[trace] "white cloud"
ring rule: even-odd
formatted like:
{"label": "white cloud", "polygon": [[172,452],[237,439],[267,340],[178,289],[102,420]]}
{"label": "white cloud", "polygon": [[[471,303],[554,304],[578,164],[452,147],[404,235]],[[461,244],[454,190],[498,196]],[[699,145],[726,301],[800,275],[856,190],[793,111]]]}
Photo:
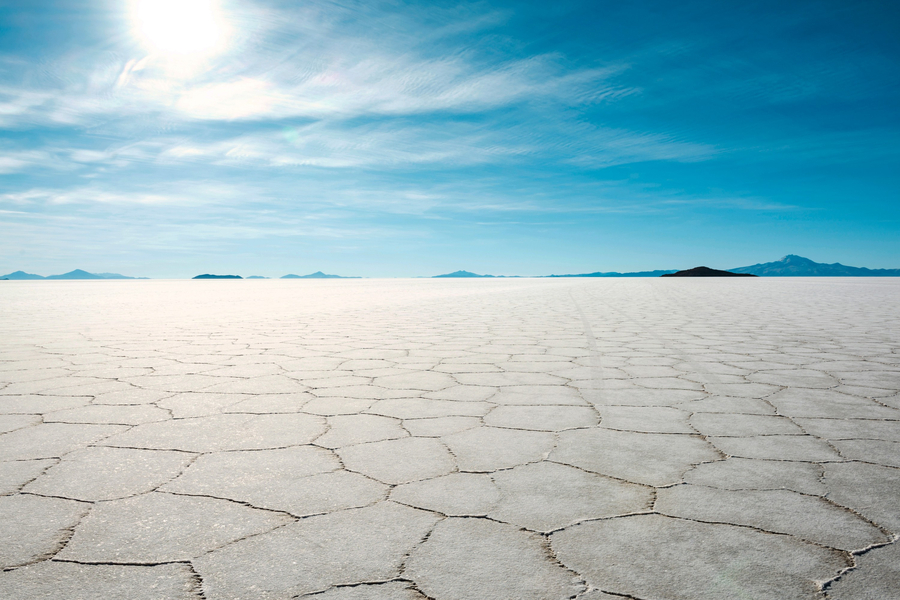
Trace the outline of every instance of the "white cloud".
{"label": "white cloud", "polygon": [[[220,75],[218,71],[189,79],[172,78],[164,66],[151,64],[137,72],[130,60],[123,66],[98,65],[93,72],[73,71],[76,83],[37,90],[26,88],[6,88],[4,102],[0,104],[0,121],[9,127],[32,124],[87,125],[112,118],[141,116],[208,121],[265,120],[292,118],[345,119],[369,115],[403,116],[437,112],[465,114],[517,103],[549,100],[569,105],[626,95],[629,91],[604,82],[612,73],[608,70],[586,70],[573,75],[563,73],[555,56],[540,56],[481,67],[464,54],[430,59],[383,53],[356,55],[333,55],[316,69],[281,67],[275,71]],[[298,55],[293,58],[301,63],[314,61],[314,57]]]}
{"label": "white cloud", "polygon": [[4,152],[0,151],[0,173],[6,174],[26,171],[36,166],[45,167],[58,168],[62,166],[51,153],[44,150],[24,150],[22,151],[10,151]]}

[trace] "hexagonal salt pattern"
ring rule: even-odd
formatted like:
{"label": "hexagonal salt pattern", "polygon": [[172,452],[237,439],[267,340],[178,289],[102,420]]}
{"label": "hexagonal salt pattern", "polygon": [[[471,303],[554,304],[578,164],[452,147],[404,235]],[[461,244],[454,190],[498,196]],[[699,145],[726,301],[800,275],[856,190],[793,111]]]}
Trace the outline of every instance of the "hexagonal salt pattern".
{"label": "hexagonal salt pattern", "polygon": [[773,535],[752,529],[725,524],[710,524],[655,515],[642,515],[584,523],[554,534],[551,538],[551,545],[560,561],[583,574],[587,581],[605,591],[636,598],[671,598],[679,600],[719,600],[723,598],[763,598],[795,599],[815,598],[818,590],[817,582],[828,580],[850,565],[850,559],[842,553],[784,536]]}
{"label": "hexagonal salt pattern", "polygon": [[500,600],[542,600],[546,598],[570,598],[584,588],[580,578],[557,563],[549,560],[544,538],[520,530],[515,527],[481,519],[462,519],[450,518],[439,524],[425,542],[413,552],[404,574],[417,584],[428,597],[464,600],[474,598],[490,598]]}
{"label": "hexagonal salt pattern", "polygon": [[224,282],[214,293],[194,281],[22,282],[0,287],[0,401],[0,597],[45,598],[411,600],[528,599],[877,599],[893,597],[900,584],[897,559],[900,512],[900,279],[828,280],[501,279],[470,281],[393,280]]}

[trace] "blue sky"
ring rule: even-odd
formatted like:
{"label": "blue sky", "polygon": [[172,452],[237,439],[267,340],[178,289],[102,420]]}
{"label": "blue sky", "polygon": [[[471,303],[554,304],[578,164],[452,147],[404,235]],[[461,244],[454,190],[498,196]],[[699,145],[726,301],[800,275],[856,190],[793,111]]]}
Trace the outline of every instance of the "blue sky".
{"label": "blue sky", "polygon": [[[201,52],[161,45],[134,13],[140,0],[0,0],[0,273],[20,269],[45,275],[76,269],[156,277],[188,277],[204,271],[268,275],[322,271],[376,277],[431,275],[461,269],[494,274],[538,274],[712,266],[726,269],[798,254],[820,261],[872,267],[900,267],[900,8],[896,2],[567,2],[323,2],[223,0],[203,14],[216,19],[198,24],[179,14],[155,15],[174,28],[174,44],[206,39],[195,26],[214,24],[216,40]],[[179,0],[185,6],[214,0]]]}

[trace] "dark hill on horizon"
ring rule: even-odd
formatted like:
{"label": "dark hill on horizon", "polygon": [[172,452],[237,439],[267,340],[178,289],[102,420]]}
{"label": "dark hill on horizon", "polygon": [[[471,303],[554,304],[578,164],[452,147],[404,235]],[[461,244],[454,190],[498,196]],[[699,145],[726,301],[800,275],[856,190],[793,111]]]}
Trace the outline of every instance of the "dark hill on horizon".
{"label": "dark hill on horizon", "polygon": [[244,279],[240,276],[236,275],[223,275],[207,274],[203,274],[194,277],[191,279]]}
{"label": "dark hill on horizon", "polygon": [[350,277],[330,274],[326,274],[320,271],[314,273],[302,276],[294,274],[288,274],[280,278],[282,279],[357,279],[361,277]]}
{"label": "dark hill on horizon", "polygon": [[730,269],[735,273],[747,273],[762,276],[832,276],[855,277],[895,277],[900,276],[900,269],[872,269],[847,266],[840,263],[818,263],[804,257],[796,255],[788,255],[777,261]]}
{"label": "dark hill on horizon", "polygon": [[747,273],[736,273],[728,271],[713,269],[704,266],[700,266],[692,269],[680,271],[673,273],[662,274],[661,277],[758,277],[758,275]]}

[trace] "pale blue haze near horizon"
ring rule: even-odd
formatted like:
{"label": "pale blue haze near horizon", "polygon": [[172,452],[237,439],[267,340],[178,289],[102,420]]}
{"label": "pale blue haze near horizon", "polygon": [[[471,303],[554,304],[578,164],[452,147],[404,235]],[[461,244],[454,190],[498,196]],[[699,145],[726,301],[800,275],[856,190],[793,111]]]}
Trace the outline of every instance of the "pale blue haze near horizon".
{"label": "pale blue haze near horizon", "polygon": [[0,273],[22,270],[47,275],[77,269],[152,277],[189,277],[203,272],[276,276],[317,271],[372,277],[420,276],[457,271],[518,275],[745,266],[796,254],[821,262],[877,268],[900,268],[900,4],[894,2],[498,2],[444,3],[221,0],[217,44],[201,55],[174,54],[140,38],[131,0],[0,0]]}

